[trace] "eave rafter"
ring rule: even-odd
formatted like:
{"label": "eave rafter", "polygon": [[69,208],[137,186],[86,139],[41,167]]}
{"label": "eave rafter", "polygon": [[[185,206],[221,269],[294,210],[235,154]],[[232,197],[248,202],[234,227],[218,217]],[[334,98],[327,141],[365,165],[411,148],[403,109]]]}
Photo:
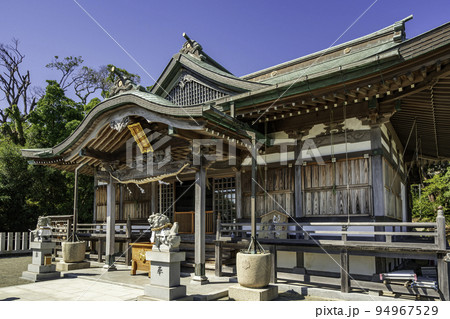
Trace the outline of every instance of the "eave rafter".
{"label": "eave rafter", "polygon": [[332,91],[324,92],[309,92],[296,97],[292,97],[281,99],[275,103],[271,104],[267,103],[244,109],[236,111],[236,117],[241,120],[252,121],[257,120],[258,123],[274,121],[290,117],[305,115],[316,112],[349,105],[359,104],[362,102],[367,102],[373,98],[377,99],[380,104],[392,103],[396,100],[408,95],[413,94],[430,86],[434,79],[447,75],[449,71],[449,61],[447,58],[444,64],[441,60],[431,64],[414,68],[400,74],[384,75],[380,74],[377,78],[362,81],[356,85],[351,86],[341,85],[340,88],[335,86]]}

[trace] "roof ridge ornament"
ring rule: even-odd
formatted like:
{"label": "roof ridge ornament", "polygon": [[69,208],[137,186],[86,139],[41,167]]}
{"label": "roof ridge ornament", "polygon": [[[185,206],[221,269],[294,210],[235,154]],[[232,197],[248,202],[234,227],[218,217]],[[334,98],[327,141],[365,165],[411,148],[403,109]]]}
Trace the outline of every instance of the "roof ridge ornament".
{"label": "roof ridge ornament", "polygon": [[111,86],[110,91],[109,97],[112,97],[126,91],[135,90],[141,91],[143,92],[147,92],[147,90],[142,86],[135,83],[132,79],[127,76],[123,74],[113,66],[112,68],[111,66],[111,73],[113,74],[115,81],[114,79],[114,84]]}
{"label": "roof ridge ornament", "polygon": [[204,61],[208,58],[203,54],[203,49],[201,45],[196,41],[191,39],[186,33],[182,33],[183,37],[187,40],[186,41],[183,45],[182,50],[181,48],[180,53],[189,54],[190,54],[198,58],[203,61]]}

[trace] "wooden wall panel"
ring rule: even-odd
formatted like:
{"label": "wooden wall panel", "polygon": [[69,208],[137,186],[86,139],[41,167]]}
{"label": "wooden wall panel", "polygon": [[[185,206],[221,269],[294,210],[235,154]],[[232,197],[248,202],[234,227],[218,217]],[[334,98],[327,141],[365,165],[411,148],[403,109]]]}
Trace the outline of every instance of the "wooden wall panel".
{"label": "wooden wall panel", "polygon": [[[272,168],[268,168],[266,172],[263,166],[258,168],[256,189],[257,193],[256,200],[256,213],[257,217],[273,210],[276,210],[293,216],[295,214],[294,207],[294,167],[282,166],[284,167]],[[246,171],[242,173],[242,186],[243,194],[242,198],[243,204],[243,218],[250,218],[251,179],[251,171]]]}
{"label": "wooden wall panel", "polygon": [[[151,183],[140,185],[140,188],[133,184],[123,185],[123,219],[126,220],[129,216],[131,220],[142,219],[147,219],[151,213],[150,205],[151,199]],[[97,222],[106,222],[106,202],[107,200],[106,185],[97,186],[96,194],[97,198]],[[119,220],[119,211],[120,195],[119,184],[116,187],[116,220]]]}
{"label": "wooden wall panel", "polygon": [[[333,163],[329,162],[321,165],[317,164],[309,164],[302,167],[303,173],[303,181],[304,211],[306,216],[331,215],[340,215],[371,214],[370,193],[369,158],[353,158],[355,159],[343,160]],[[347,190],[347,182],[349,188]]]}

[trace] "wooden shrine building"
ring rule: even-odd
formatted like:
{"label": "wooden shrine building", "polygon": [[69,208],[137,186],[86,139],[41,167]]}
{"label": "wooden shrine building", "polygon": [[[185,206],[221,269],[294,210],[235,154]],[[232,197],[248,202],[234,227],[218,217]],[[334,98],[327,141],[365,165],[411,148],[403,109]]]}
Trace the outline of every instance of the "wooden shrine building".
{"label": "wooden shrine building", "polygon": [[[411,166],[419,160],[441,161],[450,159],[450,22],[411,39],[406,38],[405,25],[409,17],[372,34],[241,77],[235,76],[205,53],[201,45],[187,37],[181,51],[174,55],[150,92],[119,76],[110,97],[96,106],[66,140],[50,149],[23,150],[22,155],[38,164],[95,176],[96,189],[94,213],[94,223],[107,223],[106,263],[113,263],[115,222],[145,221],[152,212],[159,212],[180,223],[180,233],[195,233],[195,273],[202,277],[205,273],[205,238],[212,233],[216,244],[216,273],[221,273],[222,251],[227,246],[245,247],[250,215],[252,182],[256,190],[256,215],[266,217],[261,225],[261,243],[277,251],[275,265],[282,269],[305,269],[311,274],[339,273],[323,253],[323,246],[356,278],[393,270],[405,259],[428,259],[436,264],[442,298],[449,300],[447,243],[442,235],[442,218],[435,223],[418,226],[432,228],[425,241],[415,242],[409,195]],[[252,142],[257,149],[257,179],[251,180],[251,156]],[[344,276],[340,284],[348,290],[352,280]]]}

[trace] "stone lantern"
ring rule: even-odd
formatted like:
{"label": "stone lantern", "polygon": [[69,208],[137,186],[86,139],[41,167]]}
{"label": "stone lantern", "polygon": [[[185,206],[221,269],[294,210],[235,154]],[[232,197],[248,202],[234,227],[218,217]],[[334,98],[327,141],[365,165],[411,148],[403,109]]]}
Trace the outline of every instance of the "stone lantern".
{"label": "stone lantern", "polygon": [[32,263],[28,265],[28,270],[22,273],[22,278],[33,282],[60,278],[60,272],[56,271],[56,266],[52,262],[52,252],[56,245],[57,244],[51,241],[52,235],[52,229],[50,225],[50,218],[43,216],[39,217],[36,229],[31,232],[31,239],[30,248],[32,251]]}

